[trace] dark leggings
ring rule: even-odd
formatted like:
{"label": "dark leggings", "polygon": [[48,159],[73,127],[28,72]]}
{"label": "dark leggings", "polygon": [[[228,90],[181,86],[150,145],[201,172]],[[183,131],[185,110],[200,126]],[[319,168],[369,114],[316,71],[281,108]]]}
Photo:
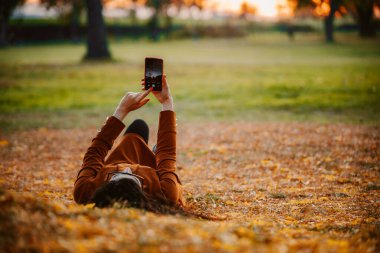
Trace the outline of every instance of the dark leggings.
{"label": "dark leggings", "polygon": [[148,144],[149,136],[149,128],[145,121],[141,119],[137,119],[130,124],[125,132],[125,134],[130,133],[135,133],[141,136],[144,140],[146,144]]}

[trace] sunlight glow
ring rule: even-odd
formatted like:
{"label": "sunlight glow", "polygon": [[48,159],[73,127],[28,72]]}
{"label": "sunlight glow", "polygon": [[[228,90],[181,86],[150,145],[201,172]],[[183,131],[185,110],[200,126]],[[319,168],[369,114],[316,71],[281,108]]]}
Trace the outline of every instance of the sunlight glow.
{"label": "sunlight glow", "polygon": [[[241,7],[244,2],[248,4],[251,7],[255,8],[257,12],[255,15],[260,17],[269,18],[273,18],[278,17],[283,15],[287,16],[291,15],[288,10],[289,4],[287,0],[207,0],[204,5],[205,9],[221,12],[229,14],[239,14],[241,10]],[[129,8],[133,5],[132,0],[106,0],[105,6],[109,8]],[[26,0],[27,3],[32,4],[37,4],[41,2],[41,0]],[[142,5],[147,0],[138,0],[138,5],[142,6]],[[322,12],[326,12],[326,6],[322,6],[322,8],[318,11]],[[321,2],[321,0],[312,0],[317,2]]]}
{"label": "sunlight glow", "polygon": [[324,1],[320,0],[313,0],[313,1],[317,6],[315,10],[313,11],[319,16],[328,16],[328,15],[330,12],[330,5]]}
{"label": "sunlight glow", "polygon": [[217,6],[217,10],[222,11],[229,13],[238,13],[240,10],[241,4],[244,2],[248,3],[248,4],[256,7],[257,9],[257,14],[258,16],[267,17],[276,17],[278,14],[278,6],[281,5],[286,5],[287,0],[211,0],[208,2],[211,2]]}

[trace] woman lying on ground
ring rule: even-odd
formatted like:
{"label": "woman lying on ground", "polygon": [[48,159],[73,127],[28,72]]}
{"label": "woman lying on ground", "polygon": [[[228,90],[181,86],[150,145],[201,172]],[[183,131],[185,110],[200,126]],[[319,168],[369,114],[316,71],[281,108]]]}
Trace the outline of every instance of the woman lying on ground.
{"label": "woman lying on ground", "polygon": [[114,142],[125,126],[122,121],[130,112],[138,109],[146,104],[149,100],[147,96],[152,90],[135,93],[129,92],[123,97],[112,116],[108,118],[106,122],[93,140],[84,157],[82,166],[78,173],[74,189],[74,198],[76,202],[81,204],[94,203],[98,207],[112,206],[117,201],[124,205],[159,212],[166,212],[161,208],[165,206],[184,207],[181,183],[176,172],[176,119],[173,107],[173,102],[168,85],[164,76],[161,92],[152,92],[162,106],[160,114],[156,148],[153,152],[148,148],[149,128],[143,120],[135,120],[126,130],[120,142],[110,154],[106,157]]}

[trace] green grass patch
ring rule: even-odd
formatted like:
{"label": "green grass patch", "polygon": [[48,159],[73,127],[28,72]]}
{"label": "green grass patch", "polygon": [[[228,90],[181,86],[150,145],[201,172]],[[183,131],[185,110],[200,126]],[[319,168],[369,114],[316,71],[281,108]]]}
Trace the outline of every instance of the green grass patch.
{"label": "green grass patch", "polygon": [[[293,43],[288,41],[285,35],[277,34],[260,34],[249,38],[225,40],[221,39],[172,41],[155,43],[144,41],[119,41],[111,43],[111,50],[116,61],[105,63],[80,63],[85,51],[84,45],[59,44],[49,45],[18,46],[0,50],[0,121],[2,129],[13,129],[44,126],[61,127],[69,127],[95,125],[107,115],[111,113],[125,91],[139,91],[139,81],[143,75],[144,56],[158,56],[165,59],[165,68],[175,101],[179,119],[184,121],[199,120],[203,121],[218,120],[308,120],[326,122],[354,122],[379,123],[380,109],[380,48],[377,40],[369,41],[356,40],[354,35],[341,34],[336,45],[325,44],[322,39],[314,35],[300,37]],[[148,118],[159,111],[156,101],[138,113]]]}

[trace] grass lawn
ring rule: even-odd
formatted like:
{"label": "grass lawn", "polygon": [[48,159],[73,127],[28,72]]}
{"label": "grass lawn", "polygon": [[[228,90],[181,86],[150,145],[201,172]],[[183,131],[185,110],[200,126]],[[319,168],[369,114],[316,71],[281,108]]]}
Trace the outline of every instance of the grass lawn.
{"label": "grass lawn", "polygon": [[[12,130],[43,126],[63,128],[96,126],[112,111],[125,91],[135,91],[139,89],[139,81],[143,75],[144,56],[157,56],[165,59],[165,71],[168,76],[176,104],[179,121],[229,121],[233,120],[256,121],[300,121],[370,123],[379,123],[380,115],[380,53],[379,40],[367,41],[359,41],[354,34],[338,34],[338,43],[333,45],[325,44],[320,36],[312,35],[299,35],[294,42],[290,42],[284,34],[258,34],[248,38],[227,40],[223,39],[189,40],[154,43],[146,41],[112,41],[109,45],[115,60],[108,63],[80,63],[85,51],[84,45],[61,44],[18,46],[0,50],[0,124],[2,130]],[[159,109],[153,102],[145,108],[139,111],[139,116],[154,122],[149,116],[156,114]]]}

